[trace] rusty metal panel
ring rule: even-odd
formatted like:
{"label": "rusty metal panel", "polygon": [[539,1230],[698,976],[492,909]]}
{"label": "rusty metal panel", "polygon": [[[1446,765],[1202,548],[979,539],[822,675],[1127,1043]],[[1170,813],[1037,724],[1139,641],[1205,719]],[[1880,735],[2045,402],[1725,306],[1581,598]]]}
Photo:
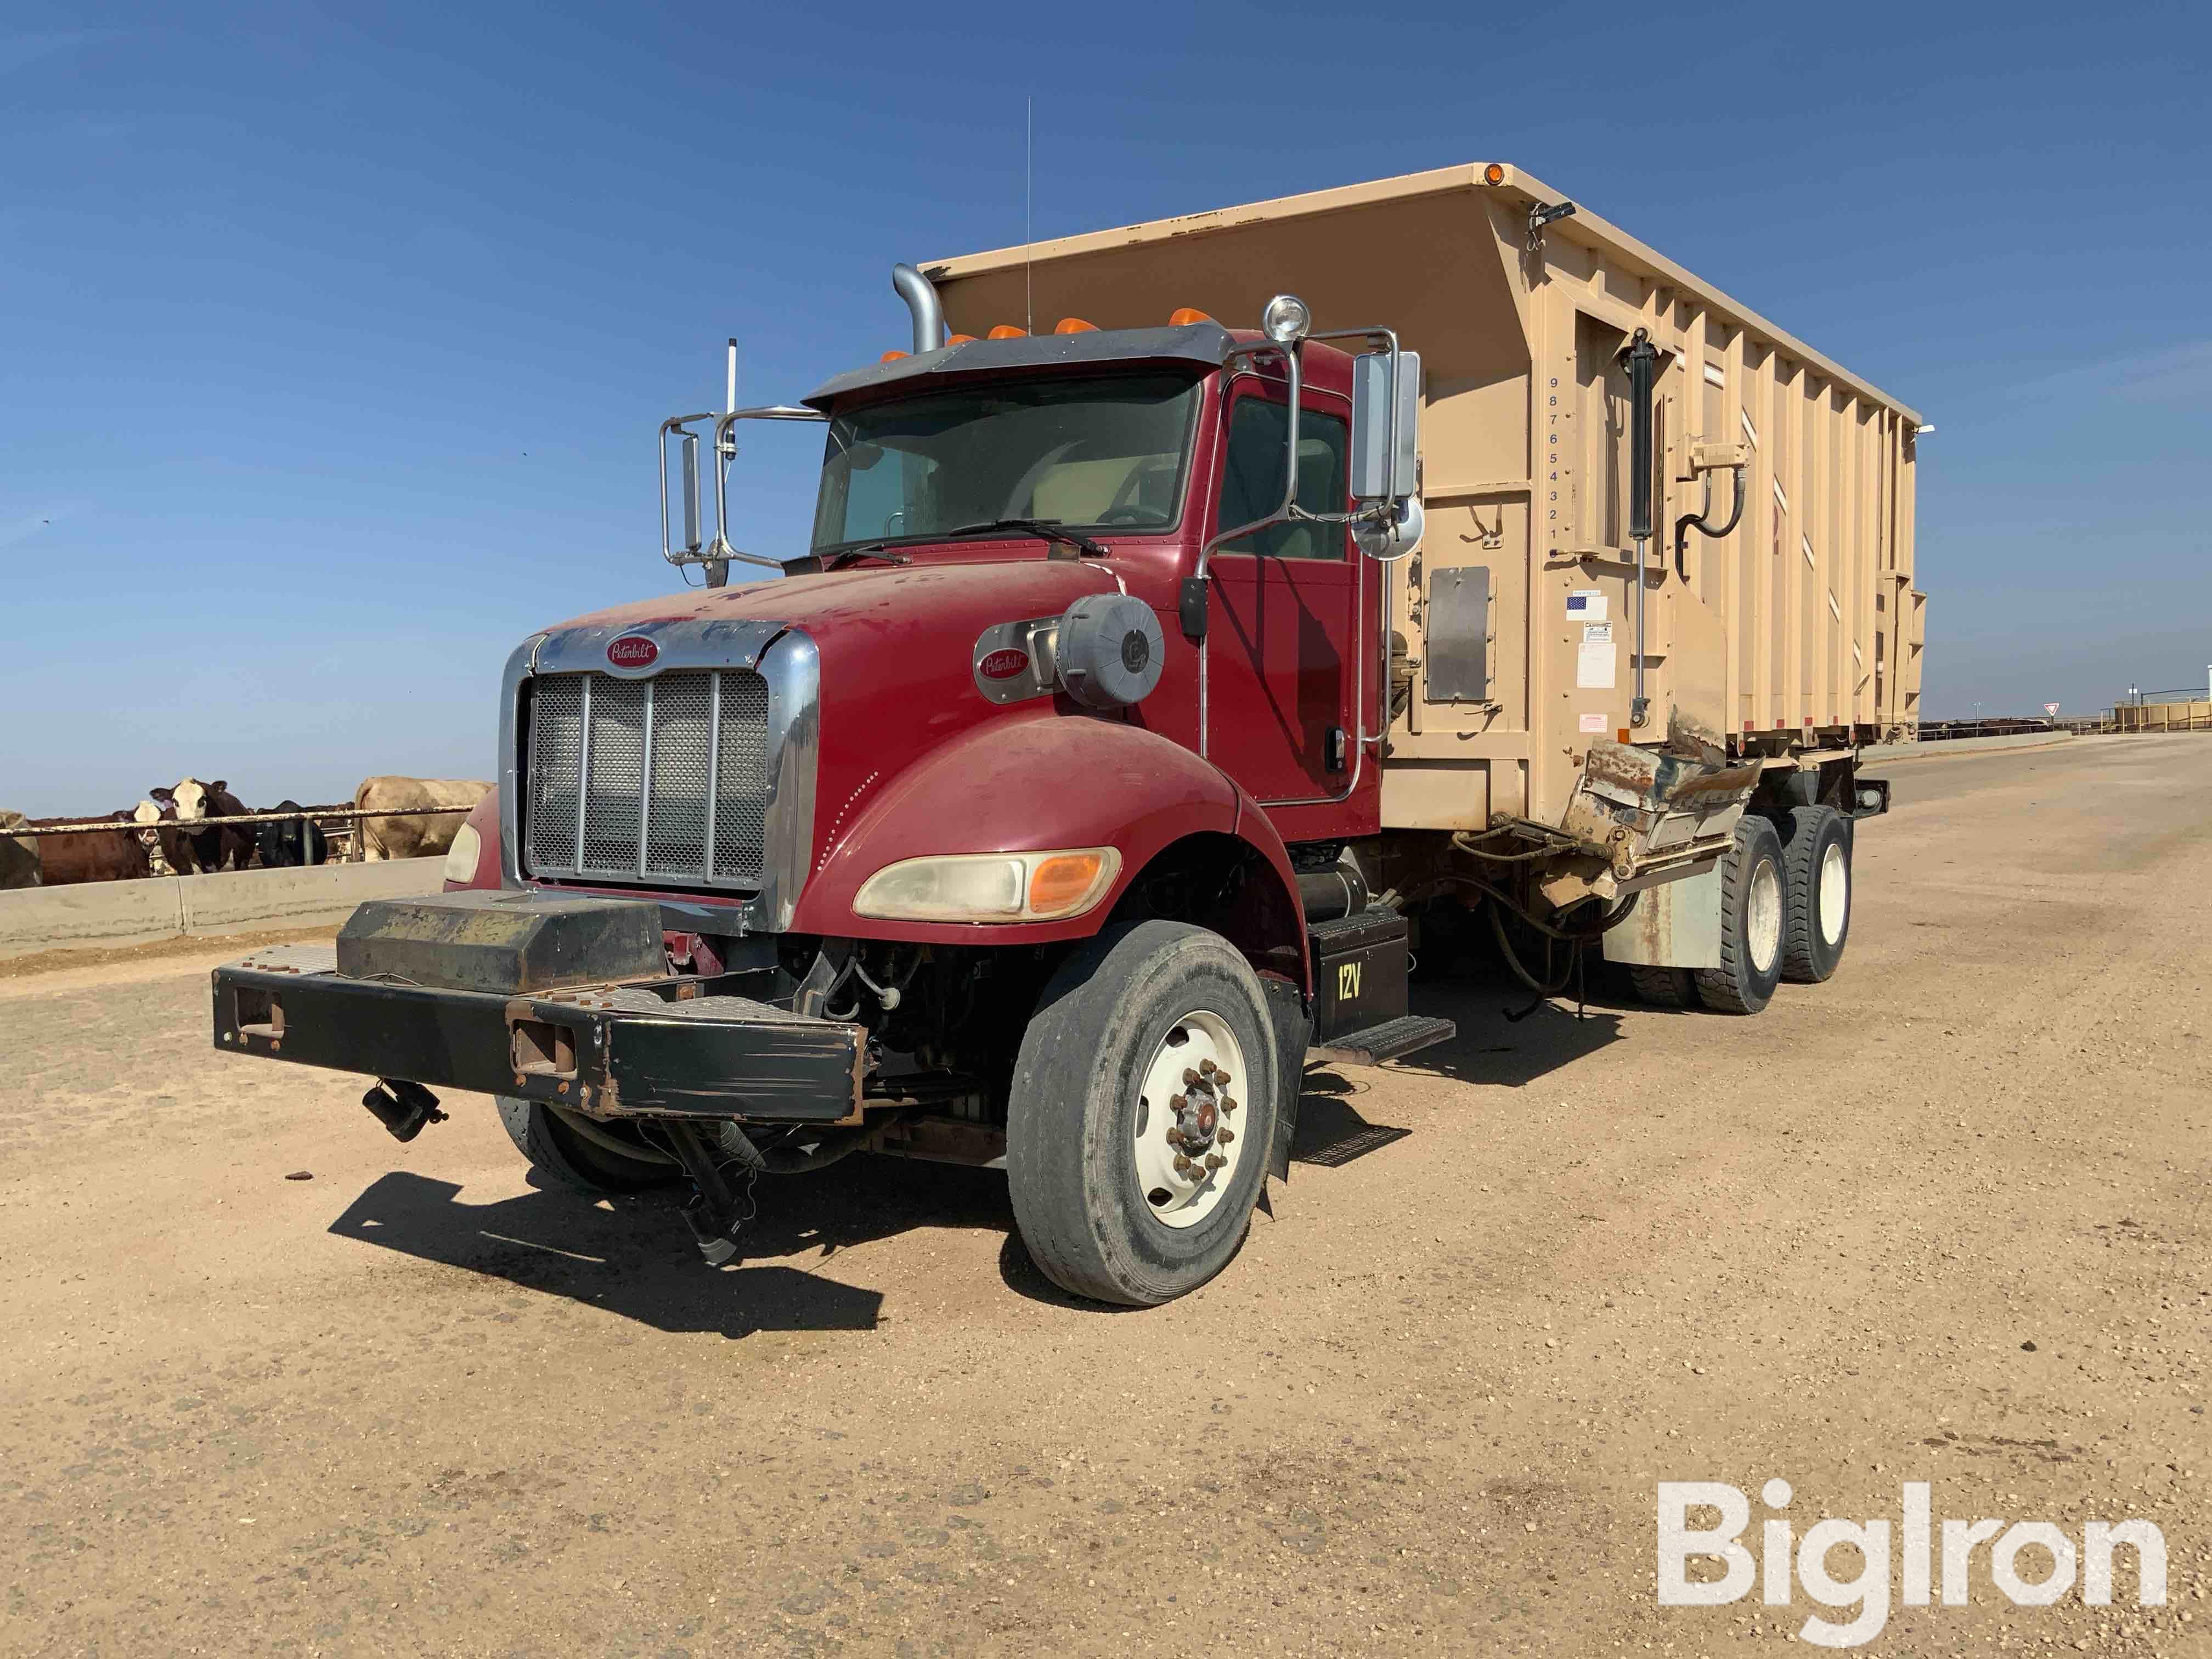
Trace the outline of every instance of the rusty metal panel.
{"label": "rusty metal panel", "polygon": [[1721,873],[1717,865],[1699,874],[1643,890],[1630,916],[1602,936],[1603,953],[1609,962],[1692,969],[1721,967]]}

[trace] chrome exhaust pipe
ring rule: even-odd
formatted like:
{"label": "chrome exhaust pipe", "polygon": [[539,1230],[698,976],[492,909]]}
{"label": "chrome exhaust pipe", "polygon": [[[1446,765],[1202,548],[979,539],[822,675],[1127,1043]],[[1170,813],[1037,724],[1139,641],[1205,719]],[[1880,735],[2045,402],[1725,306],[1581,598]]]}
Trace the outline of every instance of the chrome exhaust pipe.
{"label": "chrome exhaust pipe", "polygon": [[913,352],[918,355],[943,346],[948,335],[942,304],[932,283],[915,267],[902,262],[894,265],[892,286],[907,305],[912,318]]}

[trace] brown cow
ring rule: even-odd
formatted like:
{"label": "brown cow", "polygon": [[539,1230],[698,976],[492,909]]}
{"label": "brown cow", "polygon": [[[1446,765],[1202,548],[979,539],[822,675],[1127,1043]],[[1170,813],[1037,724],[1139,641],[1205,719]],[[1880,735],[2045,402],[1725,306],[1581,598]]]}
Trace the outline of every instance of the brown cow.
{"label": "brown cow", "polygon": [[[460,811],[433,814],[414,811],[406,816],[360,820],[360,844],[364,861],[441,855],[448,850],[466,815]],[[356,791],[355,805],[365,811],[387,811],[444,806],[472,808],[495,786],[487,781],[420,779],[382,775],[365,780]]]}
{"label": "brown cow", "polygon": [[121,827],[114,830],[39,837],[44,886],[53,886],[137,878],[149,875],[150,868],[146,848],[137,840],[137,823],[133,811],[118,811],[94,818],[70,817],[31,819],[28,824],[36,827],[111,820]]}
{"label": "brown cow", "polygon": [[6,836],[5,830],[28,822],[24,814],[8,809],[0,809],[0,890],[37,887],[42,884],[41,863],[39,848],[40,838]]}

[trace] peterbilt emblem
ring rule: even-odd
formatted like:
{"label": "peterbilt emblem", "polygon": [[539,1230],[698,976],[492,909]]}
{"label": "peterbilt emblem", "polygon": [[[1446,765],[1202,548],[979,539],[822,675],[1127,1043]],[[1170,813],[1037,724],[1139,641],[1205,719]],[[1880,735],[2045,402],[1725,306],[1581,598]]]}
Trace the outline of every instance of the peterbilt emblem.
{"label": "peterbilt emblem", "polygon": [[611,665],[619,668],[634,669],[648,666],[657,659],[659,649],[655,641],[644,635],[627,635],[612,641],[606,648],[606,657]]}
{"label": "peterbilt emblem", "polygon": [[1029,668],[1030,659],[1026,652],[1014,648],[1003,648],[993,651],[982,657],[977,665],[977,672],[988,679],[1004,681],[1022,674]]}

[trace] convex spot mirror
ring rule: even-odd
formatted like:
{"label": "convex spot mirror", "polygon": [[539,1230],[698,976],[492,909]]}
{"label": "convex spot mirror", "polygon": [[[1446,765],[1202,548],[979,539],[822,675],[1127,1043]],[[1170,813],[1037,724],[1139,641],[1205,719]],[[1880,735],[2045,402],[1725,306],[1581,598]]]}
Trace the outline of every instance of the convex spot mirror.
{"label": "convex spot mirror", "polygon": [[1421,501],[1416,494],[1395,504],[1395,522],[1380,523],[1371,520],[1354,523],[1354,540],[1362,553],[1370,557],[1392,561],[1413,551],[1418,545],[1424,532],[1424,516]]}

